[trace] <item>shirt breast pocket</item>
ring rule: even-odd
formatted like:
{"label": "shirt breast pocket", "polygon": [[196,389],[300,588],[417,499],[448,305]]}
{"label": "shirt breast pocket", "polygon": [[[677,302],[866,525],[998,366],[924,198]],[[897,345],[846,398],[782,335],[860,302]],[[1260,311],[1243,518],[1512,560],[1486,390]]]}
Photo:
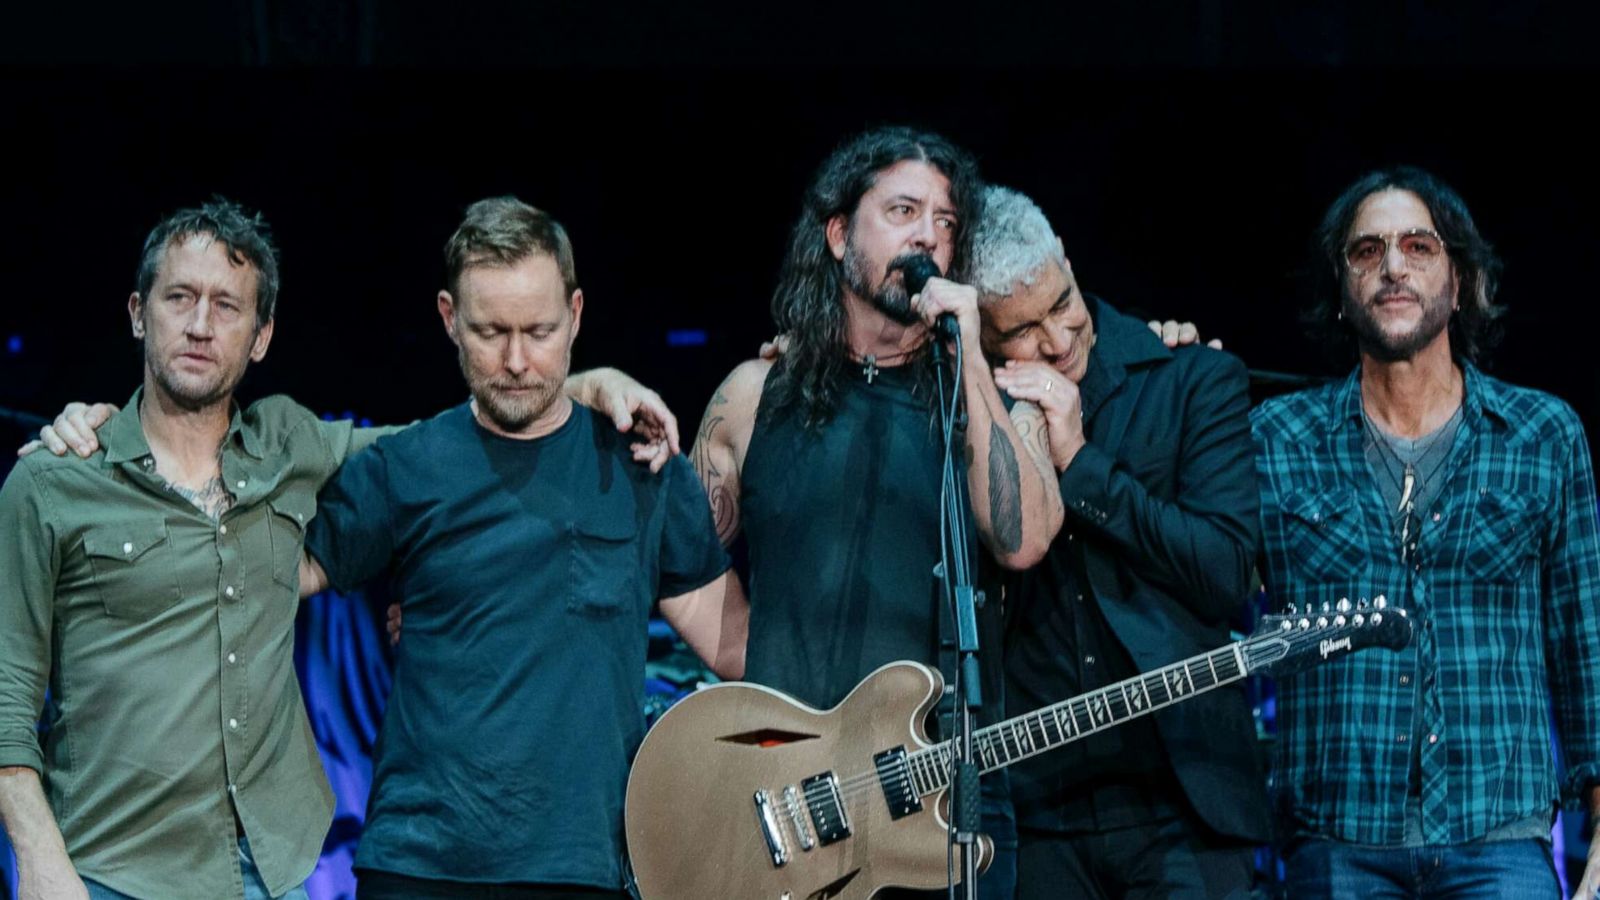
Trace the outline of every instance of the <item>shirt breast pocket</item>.
{"label": "shirt breast pocket", "polygon": [[108,615],[119,618],[140,620],[149,618],[171,607],[180,599],[176,557],[166,523],[160,519],[96,527],[84,534],[83,548],[90,565],[93,588]]}
{"label": "shirt breast pocket", "polygon": [[636,604],[644,586],[638,547],[638,525],[631,516],[627,518],[603,518],[569,523],[570,557],[567,612],[597,619],[614,618]]}
{"label": "shirt breast pocket", "polygon": [[1361,537],[1360,515],[1355,495],[1350,490],[1304,491],[1287,496],[1283,504],[1284,524],[1288,545],[1293,556],[1314,580],[1325,583],[1347,582],[1355,578],[1370,561]]}
{"label": "shirt breast pocket", "polygon": [[1539,529],[1532,498],[1504,491],[1485,488],[1473,508],[1470,530],[1465,541],[1465,563],[1467,571],[1475,581],[1502,584],[1515,581],[1536,552]]}
{"label": "shirt breast pocket", "polygon": [[314,501],[310,498],[283,496],[269,501],[268,532],[271,545],[271,572],[273,581],[299,593],[298,567],[302,554],[305,530],[314,513]]}

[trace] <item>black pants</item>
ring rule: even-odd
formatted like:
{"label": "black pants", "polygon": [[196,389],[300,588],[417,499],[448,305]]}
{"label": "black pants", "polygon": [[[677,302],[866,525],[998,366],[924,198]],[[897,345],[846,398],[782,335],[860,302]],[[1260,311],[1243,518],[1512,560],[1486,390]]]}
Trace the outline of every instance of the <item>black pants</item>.
{"label": "black pants", "polygon": [[1057,900],[1070,897],[1098,900],[1244,900],[1250,896],[1254,870],[1253,847],[1198,833],[1185,818],[1169,818],[1149,824],[1093,833],[1070,834],[1019,828],[1018,900]]}
{"label": "black pants", "polygon": [[490,884],[423,879],[391,873],[363,869],[358,871],[357,900],[627,900],[627,894],[618,891],[584,886],[532,884]]}

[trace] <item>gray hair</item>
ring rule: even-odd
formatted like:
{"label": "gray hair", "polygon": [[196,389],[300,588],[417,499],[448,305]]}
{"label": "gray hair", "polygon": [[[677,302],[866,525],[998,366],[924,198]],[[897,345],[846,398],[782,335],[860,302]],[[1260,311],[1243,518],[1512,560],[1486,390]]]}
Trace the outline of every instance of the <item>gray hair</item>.
{"label": "gray hair", "polygon": [[978,289],[981,298],[1008,297],[1018,283],[1032,285],[1047,262],[1065,265],[1065,257],[1058,238],[1044,214],[1032,200],[1022,193],[1001,186],[989,186],[984,190],[981,216],[972,230],[969,268],[971,283]]}

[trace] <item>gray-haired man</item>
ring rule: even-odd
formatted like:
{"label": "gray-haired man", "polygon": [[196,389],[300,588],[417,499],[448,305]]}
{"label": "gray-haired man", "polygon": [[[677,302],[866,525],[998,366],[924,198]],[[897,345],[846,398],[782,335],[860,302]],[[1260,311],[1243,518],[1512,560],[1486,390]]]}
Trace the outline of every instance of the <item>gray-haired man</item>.
{"label": "gray-haired man", "polygon": [[[1013,190],[990,187],[973,238],[973,280],[982,295],[984,351],[997,362],[996,383],[1015,398],[1036,403],[1044,412],[1067,519],[1043,563],[1021,576],[1010,596],[1006,655],[1008,708],[1019,710],[1041,706],[1222,645],[1229,640],[1229,623],[1243,608],[1258,539],[1257,498],[1244,366],[1232,356],[1198,345],[1169,350],[1146,325],[1081,292],[1059,239],[1035,203]],[[1241,691],[1223,689],[1019,765],[1012,784],[1020,828],[1019,897],[1244,897],[1252,884],[1252,846],[1268,839],[1263,782],[1255,754],[1253,721]]]}

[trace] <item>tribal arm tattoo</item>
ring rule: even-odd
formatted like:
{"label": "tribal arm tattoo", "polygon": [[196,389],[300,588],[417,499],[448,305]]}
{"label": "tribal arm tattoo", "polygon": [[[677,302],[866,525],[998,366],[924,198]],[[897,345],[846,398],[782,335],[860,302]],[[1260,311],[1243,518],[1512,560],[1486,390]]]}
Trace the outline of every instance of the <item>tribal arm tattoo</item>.
{"label": "tribal arm tattoo", "polygon": [[706,491],[718,537],[725,546],[731,545],[739,530],[738,501],[738,484],[731,445],[730,426],[727,420],[729,401],[725,390],[735,376],[731,373],[714,393],[703,416],[690,456],[690,460]]}

